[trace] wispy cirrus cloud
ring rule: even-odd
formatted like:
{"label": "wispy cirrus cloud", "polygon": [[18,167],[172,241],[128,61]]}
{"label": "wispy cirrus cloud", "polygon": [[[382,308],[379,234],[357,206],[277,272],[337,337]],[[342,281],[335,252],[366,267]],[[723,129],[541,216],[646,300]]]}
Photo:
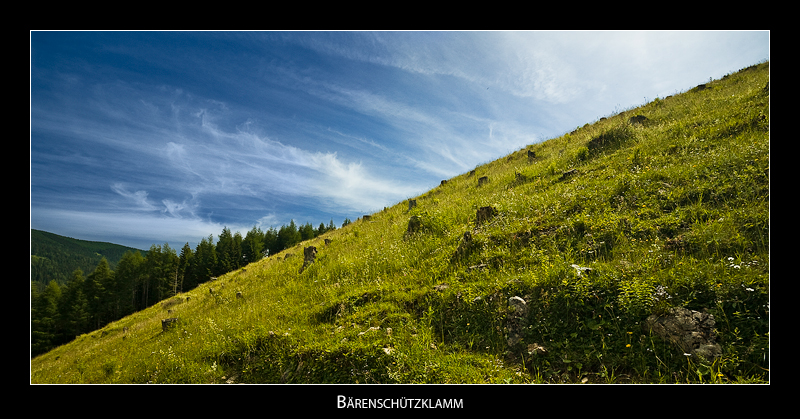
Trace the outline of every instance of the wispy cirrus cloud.
{"label": "wispy cirrus cloud", "polygon": [[154,211],[160,209],[148,201],[148,194],[145,190],[140,190],[132,192],[128,191],[122,183],[113,183],[110,188],[119,195],[125,198],[126,208],[132,210]]}
{"label": "wispy cirrus cloud", "polygon": [[349,219],[423,192],[441,181],[530,144],[556,136],[621,107],[640,104],[646,97],[667,94],[768,58],[769,32],[433,32],[33,32],[31,38],[31,223],[57,233],[85,229],[92,237],[157,242],[204,238],[226,226],[246,229],[250,226]]}
{"label": "wispy cirrus cloud", "polygon": [[[184,243],[188,243],[194,248],[202,238],[221,233],[224,224],[201,218],[178,218],[166,216],[159,211],[111,211],[107,210],[93,211],[86,209],[77,210],[33,207],[30,216],[37,221],[31,227],[71,237],[97,241],[109,241],[110,233],[115,238],[110,242],[122,244],[146,251],[151,245],[167,243],[174,248],[180,248]],[[253,224],[229,226],[236,231],[246,231]]]}

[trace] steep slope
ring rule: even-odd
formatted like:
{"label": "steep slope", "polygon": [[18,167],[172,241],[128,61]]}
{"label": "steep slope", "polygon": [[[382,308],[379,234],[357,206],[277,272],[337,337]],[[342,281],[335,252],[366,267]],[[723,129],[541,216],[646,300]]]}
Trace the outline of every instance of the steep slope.
{"label": "steep slope", "polygon": [[[724,78],[584,126],[558,138],[536,144],[451,179],[431,191],[261,261],[109,325],[31,361],[32,383],[294,383],[769,382],[769,63],[762,63]],[[691,337],[661,334],[664,330],[698,326]],[[315,248],[313,259],[304,257],[304,249]]]}

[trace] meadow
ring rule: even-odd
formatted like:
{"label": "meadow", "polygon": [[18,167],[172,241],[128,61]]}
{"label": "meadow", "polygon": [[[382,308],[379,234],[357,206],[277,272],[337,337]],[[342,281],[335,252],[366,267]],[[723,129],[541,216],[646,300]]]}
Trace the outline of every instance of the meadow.
{"label": "meadow", "polygon": [[[705,84],[589,123],[557,138],[535,144],[450,179],[422,195],[387,208],[211,281],[87,334],[31,360],[31,383],[546,383],[769,383],[769,62],[764,62]],[[694,353],[654,333],[649,319],[669,316],[677,307],[713,316],[711,340],[720,350],[713,357]],[[303,269],[303,248],[316,247],[316,259]],[[178,319],[168,327],[161,327],[164,319]],[[489,207],[486,218],[477,215]]]}

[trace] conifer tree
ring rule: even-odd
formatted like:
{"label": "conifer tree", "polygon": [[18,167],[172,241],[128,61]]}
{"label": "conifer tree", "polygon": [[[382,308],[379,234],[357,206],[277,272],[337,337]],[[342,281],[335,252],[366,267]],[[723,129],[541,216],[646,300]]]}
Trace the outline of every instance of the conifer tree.
{"label": "conifer tree", "polygon": [[145,259],[144,270],[146,274],[143,275],[144,281],[141,288],[142,296],[142,308],[148,307],[157,302],[171,296],[174,288],[174,282],[177,271],[179,261],[176,252],[166,243],[162,246],[152,245]]}
{"label": "conifer tree", "polygon": [[92,327],[95,329],[102,327],[106,322],[108,317],[106,304],[108,300],[106,290],[103,286],[113,282],[113,273],[110,268],[107,261],[104,257],[98,264],[94,271],[86,277],[84,284],[84,291],[87,298]]}
{"label": "conifer tree", "polygon": [[223,275],[225,273],[229,272],[234,269],[235,260],[233,260],[234,248],[234,241],[230,229],[224,227],[216,245],[217,265],[215,272],[215,276]]}
{"label": "conifer tree", "polygon": [[85,278],[82,270],[76,269],[73,273],[62,291],[62,296],[59,306],[59,311],[61,318],[61,342],[65,342],[70,340],[79,335],[90,331],[90,319],[89,304],[84,291],[84,286]]}
{"label": "conifer tree", "polygon": [[244,239],[242,245],[242,253],[245,264],[256,262],[262,258],[264,247],[264,233],[258,228],[255,225],[247,234]]}
{"label": "conifer tree", "polygon": [[213,240],[213,236],[210,235],[208,238],[203,238],[196,248],[194,256],[191,260],[189,268],[195,281],[199,284],[209,281],[211,277],[216,276],[217,262],[216,249]]}
{"label": "conifer tree", "polygon": [[190,290],[197,286],[197,282],[190,267],[194,253],[188,242],[181,248],[181,253],[179,257],[178,274],[178,292],[182,292]]}
{"label": "conifer tree", "polygon": [[145,273],[143,268],[145,259],[138,250],[137,252],[128,251],[122,257],[118,263],[114,273],[116,282],[115,298],[117,306],[115,318],[117,319],[133,313],[137,308],[136,300],[137,290],[137,284],[144,282],[142,277]]}
{"label": "conifer tree", "polygon": [[240,269],[243,265],[243,258],[242,245],[243,239],[241,233],[237,231],[238,232],[234,233],[230,258],[232,262],[231,269],[232,270]]}
{"label": "conifer tree", "polygon": [[155,283],[157,278],[161,276],[161,270],[160,261],[161,247],[153,243],[148,251],[142,267],[142,274],[139,282],[136,287],[139,298],[137,311],[150,306],[153,297],[150,296],[156,294],[156,288]]}
{"label": "conifer tree", "polygon": [[270,227],[264,234],[264,252],[261,252],[267,256],[275,254],[280,251],[278,247],[278,232],[274,227]]}
{"label": "conifer tree", "polygon": [[51,349],[55,346],[58,336],[57,326],[59,322],[59,318],[58,305],[61,298],[61,290],[58,284],[55,280],[51,280],[47,287],[40,293],[36,292],[36,286],[32,281],[31,286],[32,286],[31,317],[31,345],[32,355],[43,353]]}
{"label": "conifer tree", "polygon": [[285,225],[280,228],[278,232],[278,251],[281,251],[291,247],[298,243],[302,240],[302,237],[296,226],[295,222],[291,219],[289,226]]}
{"label": "conifer tree", "polygon": [[327,231],[325,226],[324,223],[320,223],[320,224],[316,231],[315,232],[315,237],[319,236],[323,234]]}
{"label": "conifer tree", "polygon": [[310,222],[306,223],[306,224],[299,228],[300,237],[300,241],[303,241],[312,239],[315,237],[314,233],[314,229]]}
{"label": "conifer tree", "polygon": [[179,259],[175,250],[170,247],[168,243],[166,243],[161,247],[160,264],[160,276],[156,278],[157,288],[157,298],[155,302],[165,299],[174,295],[176,287],[176,281],[179,262]]}

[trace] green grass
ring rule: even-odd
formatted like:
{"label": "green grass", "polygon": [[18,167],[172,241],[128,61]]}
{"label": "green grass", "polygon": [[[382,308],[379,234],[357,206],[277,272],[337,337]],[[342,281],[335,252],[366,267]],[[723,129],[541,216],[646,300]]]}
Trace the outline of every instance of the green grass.
{"label": "green grass", "polygon": [[[531,146],[458,176],[419,197],[411,212],[406,201],[345,227],[204,284],[169,303],[153,306],[31,360],[31,383],[727,383],[769,383],[769,95],[764,89],[769,77],[769,63],[762,63],[685,93],[661,99],[584,126],[564,136]],[[692,358],[642,328],[647,315],[665,313],[672,306],[713,313],[722,355],[712,361]],[[508,347],[509,297],[521,296],[530,307],[519,345]],[[317,246],[317,261],[300,273],[303,246]],[[494,206],[496,215],[479,225],[475,222],[478,208]],[[406,233],[412,215],[423,221],[419,232]],[[163,332],[160,319],[179,317],[177,326]],[[627,123],[633,115],[645,115],[644,123]],[[528,161],[527,150],[536,151],[536,160]],[[473,239],[459,248],[467,231]],[[489,176],[488,184],[477,185],[481,176]]]}

